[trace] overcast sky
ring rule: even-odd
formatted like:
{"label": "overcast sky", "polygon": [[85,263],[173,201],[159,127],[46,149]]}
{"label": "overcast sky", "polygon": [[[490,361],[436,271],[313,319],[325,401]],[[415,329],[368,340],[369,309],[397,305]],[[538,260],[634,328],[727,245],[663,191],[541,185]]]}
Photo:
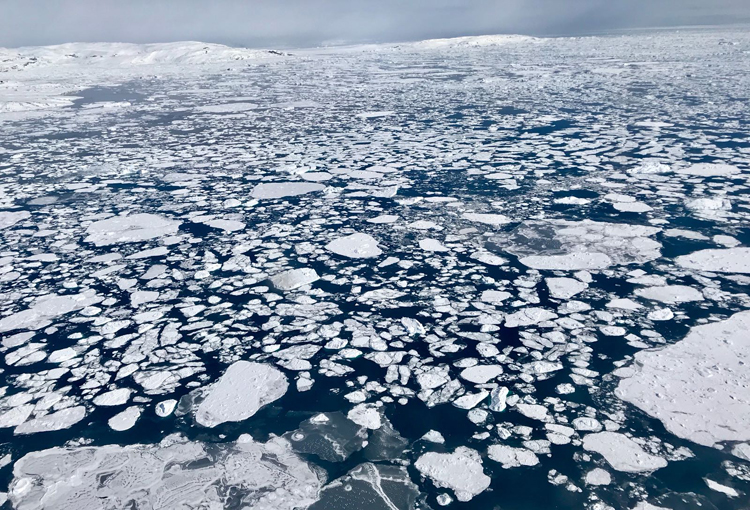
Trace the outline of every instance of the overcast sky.
{"label": "overcast sky", "polygon": [[516,33],[536,35],[572,35],[603,32],[622,28],[750,22],[750,0],[0,0],[0,46],[7,47],[81,41],[161,42],[183,40],[195,40],[256,47],[294,47],[347,43],[403,41],[429,38],[502,33]]}

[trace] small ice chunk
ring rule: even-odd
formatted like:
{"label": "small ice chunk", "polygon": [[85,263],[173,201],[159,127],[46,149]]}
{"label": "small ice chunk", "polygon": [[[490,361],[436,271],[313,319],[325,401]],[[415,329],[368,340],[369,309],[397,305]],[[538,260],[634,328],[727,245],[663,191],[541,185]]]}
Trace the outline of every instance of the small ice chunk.
{"label": "small ice chunk", "polygon": [[585,290],[588,287],[587,284],[579,280],[571,278],[546,278],[545,281],[549,290],[551,297],[558,299],[569,299]]}
{"label": "small ice chunk", "polygon": [[462,216],[464,219],[475,222],[491,225],[503,225],[509,223],[511,220],[506,216],[499,214],[492,214],[470,213],[466,212]]}
{"label": "small ice chunk", "polygon": [[377,408],[372,404],[359,404],[349,411],[347,415],[348,419],[357,424],[371,430],[379,429],[382,425],[381,415]]}
{"label": "small ice chunk", "polygon": [[461,372],[460,377],[475,384],[484,384],[495,378],[499,375],[503,373],[503,368],[499,365],[479,365],[471,367],[465,369]]}
{"label": "small ice chunk", "polygon": [[164,418],[172,414],[177,404],[177,399],[169,399],[158,403],[155,407],[155,413],[159,418]]}
{"label": "small ice chunk", "polygon": [[710,489],[724,494],[728,496],[733,498],[735,497],[739,497],[739,493],[734,489],[728,486],[719,483],[705,477],[704,480]]}
{"label": "small ice chunk", "polygon": [[590,485],[595,485],[599,486],[608,485],[611,483],[611,475],[606,470],[599,468],[595,468],[587,473],[585,477],[585,482]]}
{"label": "small ice chunk", "polygon": [[423,250],[429,252],[447,252],[451,250],[446,247],[437,239],[428,238],[426,239],[419,240],[419,247]]}

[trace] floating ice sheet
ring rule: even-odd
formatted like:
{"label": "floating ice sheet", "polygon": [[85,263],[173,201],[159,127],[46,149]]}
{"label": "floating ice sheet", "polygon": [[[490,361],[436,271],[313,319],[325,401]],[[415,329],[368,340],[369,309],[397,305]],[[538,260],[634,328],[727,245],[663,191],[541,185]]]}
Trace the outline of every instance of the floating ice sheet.
{"label": "floating ice sheet", "polygon": [[15,508],[22,510],[44,508],[50,510],[99,510],[105,502],[107,508],[209,508],[250,507],[260,510],[290,510],[306,507],[317,501],[320,481],[308,465],[292,453],[287,442],[277,438],[265,443],[257,443],[247,436],[241,436],[236,443],[213,444],[187,441],[180,438],[168,438],[158,445],[147,445],[58,448],[28,454],[15,463],[9,497]]}
{"label": "floating ice sheet", "polygon": [[617,386],[616,393],[618,397],[631,403],[662,422],[668,431],[680,437],[709,447],[723,441],[741,441],[750,439],[750,392],[746,391],[750,383],[750,367],[745,360],[750,359],[750,312],[741,312],[724,321],[694,327],[684,339],[668,347],[636,353],[633,368],[622,370],[625,376]]}

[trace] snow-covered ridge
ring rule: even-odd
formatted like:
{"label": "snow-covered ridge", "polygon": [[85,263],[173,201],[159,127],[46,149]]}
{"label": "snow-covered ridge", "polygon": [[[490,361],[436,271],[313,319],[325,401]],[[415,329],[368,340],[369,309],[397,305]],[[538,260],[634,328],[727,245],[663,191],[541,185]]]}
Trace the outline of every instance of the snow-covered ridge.
{"label": "snow-covered ridge", "polygon": [[541,40],[531,36],[503,34],[498,35],[468,36],[463,37],[434,39],[425,40],[407,44],[416,48],[427,49],[460,48],[499,46],[522,43],[537,42]]}
{"label": "snow-covered ridge", "polygon": [[224,45],[189,41],[183,42],[148,44],[114,43],[69,43],[60,45],[16,48],[0,48],[0,71],[13,70],[50,65],[86,65],[135,66],[155,64],[200,64],[271,58],[277,58],[284,54],[278,51],[228,47]]}

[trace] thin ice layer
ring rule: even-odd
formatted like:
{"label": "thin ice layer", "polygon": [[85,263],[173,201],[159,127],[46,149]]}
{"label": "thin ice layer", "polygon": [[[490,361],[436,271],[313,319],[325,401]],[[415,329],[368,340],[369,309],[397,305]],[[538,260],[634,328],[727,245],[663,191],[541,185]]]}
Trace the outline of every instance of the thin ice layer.
{"label": "thin ice layer", "polygon": [[248,436],[241,436],[236,443],[214,444],[168,438],[159,445],[150,445],[56,448],[28,454],[15,464],[9,498],[17,510],[45,509],[50,510],[112,510],[126,508],[240,508],[251,507],[256,510],[279,510],[305,508],[317,500],[320,482],[310,467],[292,452],[284,439],[276,438],[264,444],[255,442]]}

